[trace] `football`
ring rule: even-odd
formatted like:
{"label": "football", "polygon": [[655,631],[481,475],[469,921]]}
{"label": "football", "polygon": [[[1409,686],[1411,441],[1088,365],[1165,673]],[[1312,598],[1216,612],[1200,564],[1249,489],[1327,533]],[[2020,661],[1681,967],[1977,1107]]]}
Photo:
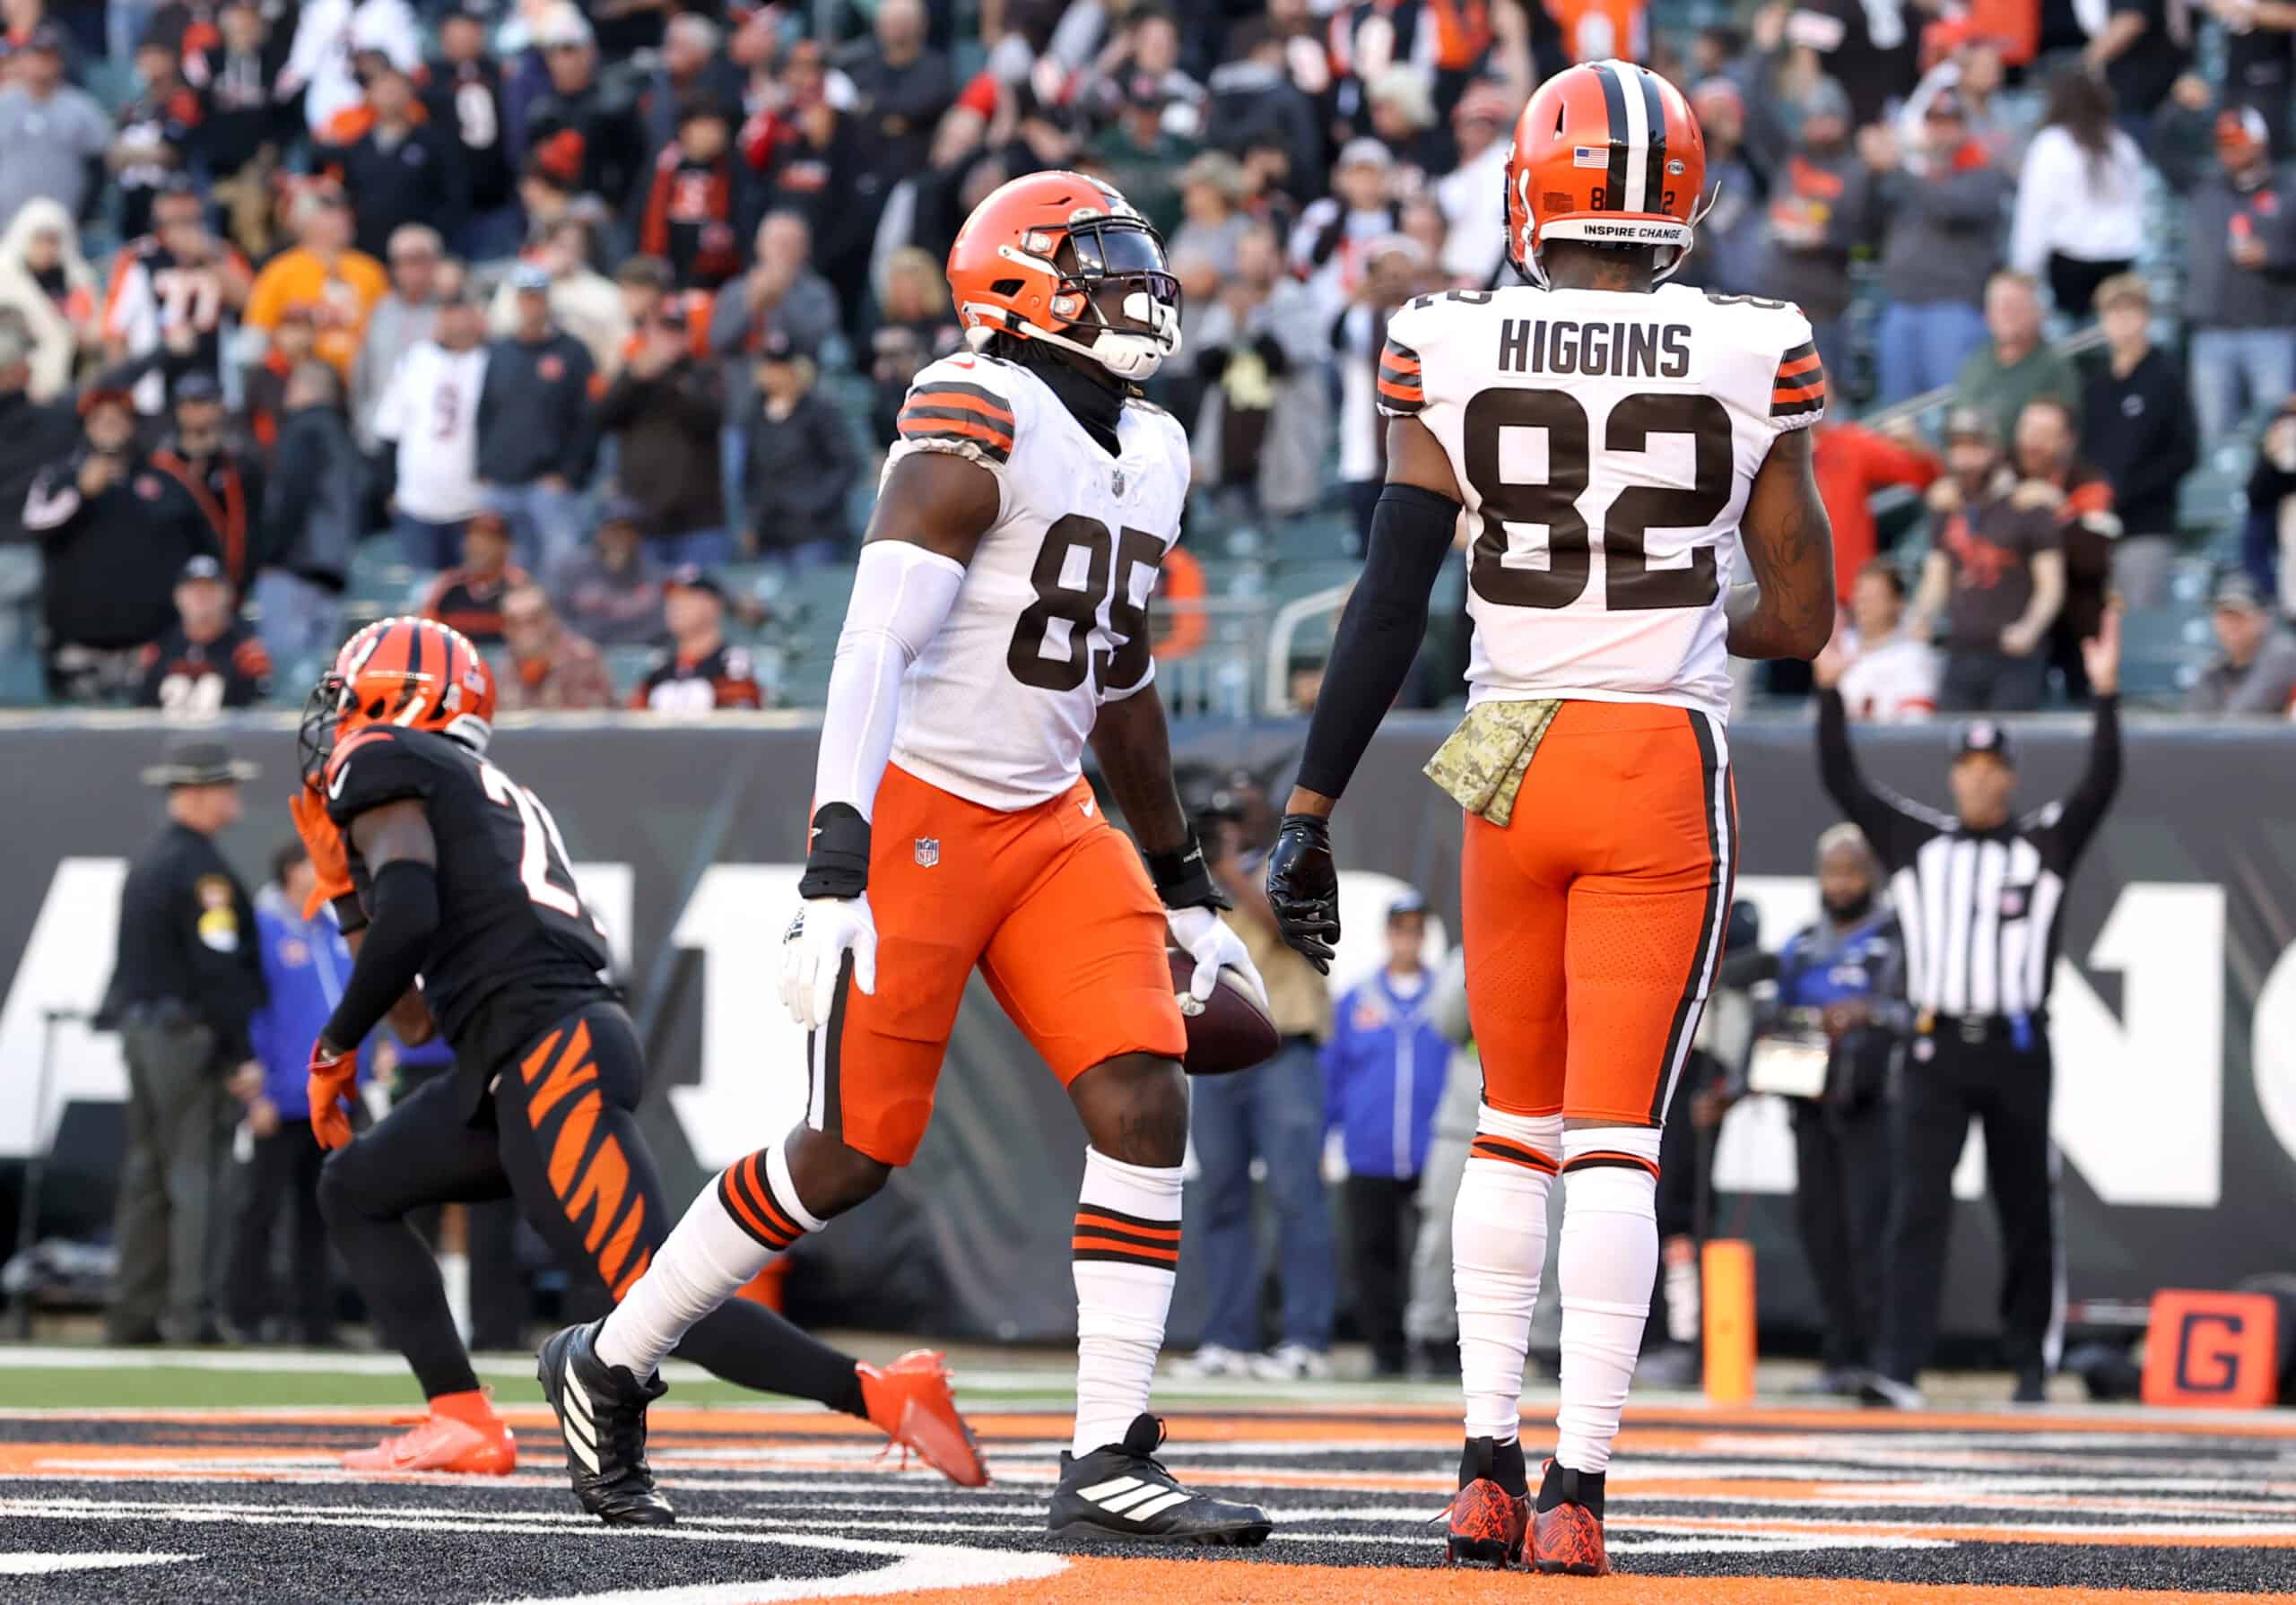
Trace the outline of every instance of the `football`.
{"label": "football", "polygon": [[1280,1046],[1280,1038],[1270,1016],[1244,974],[1233,967],[1223,967],[1211,1000],[1200,1005],[1188,991],[1196,960],[1181,949],[1168,948],[1173,987],[1187,1023],[1187,1043],[1185,1070],[1195,1076],[1235,1073],[1271,1059]]}

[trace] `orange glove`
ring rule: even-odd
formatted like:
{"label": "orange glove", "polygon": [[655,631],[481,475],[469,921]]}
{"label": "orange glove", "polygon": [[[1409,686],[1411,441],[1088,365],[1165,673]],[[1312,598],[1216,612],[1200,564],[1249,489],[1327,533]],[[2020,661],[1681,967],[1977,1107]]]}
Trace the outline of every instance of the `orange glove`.
{"label": "orange glove", "polygon": [[344,1099],[355,1099],[358,1066],[356,1052],[329,1054],[323,1037],[314,1042],[307,1082],[310,1124],[315,1137],[323,1149],[331,1150],[349,1145],[353,1134],[349,1116],[343,1106]]}
{"label": "orange glove", "polygon": [[299,788],[291,801],[291,814],[317,878],[313,891],[307,897],[302,914],[306,920],[315,919],[321,909],[338,897],[351,894],[354,889],[347,864],[347,855],[341,831],[326,813],[323,799],[317,790],[307,785]]}

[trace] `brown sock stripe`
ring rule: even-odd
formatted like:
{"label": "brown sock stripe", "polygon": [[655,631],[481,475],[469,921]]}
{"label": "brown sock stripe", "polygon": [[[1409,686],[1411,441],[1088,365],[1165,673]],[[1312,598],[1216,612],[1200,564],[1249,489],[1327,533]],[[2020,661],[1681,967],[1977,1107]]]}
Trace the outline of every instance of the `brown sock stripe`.
{"label": "brown sock stripe", "polygon": [[1166,1236],[1176,1241],[1180,1236],[1180,1222],[1177,1218],[1159,1219],[1140,1217],[1088,1202],[1080,1203],[1077,1215],[1080,1221],[1089,1219],[1134,1231]]}
{"label": "brown sock stripe", "polygon": [[1506,1139],[1479,1134],[1472,1141],[1470,1155],[1513,1164],[1552,1176],[1558,1173],[1556,1159],[1535,1149]]}
{"label": "brown sock stripe", "polygon": [[749,1160],[729,1167],[720,1176],[718,1186],[720,1200],[743,1230],[763,1246],[777,1252],[785,1250],[803,1234],[776,1223],[782,1219],[762,1197],[752,1197],[744,1174]]}
{"label": "brown sock stripe", "polygon": [[1639,1156],[1609,1151],[1598,1151],[1574,1157],[1567,1160],[1561,1169],[1566,1174],[1575,1170],[1605,1167],[1636,1168],[1645,1171],[1654,1178],[1659,1176],[1659,1166]]}

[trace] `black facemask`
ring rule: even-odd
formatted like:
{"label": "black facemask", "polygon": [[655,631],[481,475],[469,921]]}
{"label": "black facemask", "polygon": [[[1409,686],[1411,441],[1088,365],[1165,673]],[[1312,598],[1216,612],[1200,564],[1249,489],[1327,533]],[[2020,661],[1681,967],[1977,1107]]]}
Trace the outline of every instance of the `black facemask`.
{"label": "black facemask", "polygon": [[1828,914],[1837,924],[1850,924],[1863,919],[1872,908],[1874,901],[1874,893],[1870,885],[1849,898],[1825,898],[1824,904]]}

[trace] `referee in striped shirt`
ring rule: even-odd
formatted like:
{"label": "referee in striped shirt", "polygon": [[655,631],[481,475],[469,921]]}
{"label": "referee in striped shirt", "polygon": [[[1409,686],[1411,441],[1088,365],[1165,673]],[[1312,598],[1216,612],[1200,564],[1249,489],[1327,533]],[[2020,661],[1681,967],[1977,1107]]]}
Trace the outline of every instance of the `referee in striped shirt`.
{"label": "referee in striped shirt", "polygon": [[1916,1023],[1896,1106],[1898,1180],[1883,1270],[1883,1308],[1868,1401],[1911,1409],[1922,1402],[1917,1381],[1935,1340],[1952,1204],[1950,1183],[1973,1115],[1983,1121],[1989,1186],[2004,1241],[2003,1356],[2016,1374],[2016,1402],[2039,1402],[2062,1337],[2063,1292],[2049,1115],[2052,1072],[2047,1006],[2066,884],[2114,797],[2122,770],[2118,711],[2118,616],[2112,611],[2082,650],[2096,702],[2088,767],[2071,794],[2028,814],[2013,812],[2017,775],[2009,734],[2000,724],[1979,720],[1961,731],[1948,780],[1956,809],[1951,816],[1910,802],[1864,778],[1851,751],[1839,681],[1843,655],[1832,646],[1813,665],[1820,692],[1818,744],[1822,782],[1837,804],[1864,831],[1886,869],[1906,947],[1907,995]]}

